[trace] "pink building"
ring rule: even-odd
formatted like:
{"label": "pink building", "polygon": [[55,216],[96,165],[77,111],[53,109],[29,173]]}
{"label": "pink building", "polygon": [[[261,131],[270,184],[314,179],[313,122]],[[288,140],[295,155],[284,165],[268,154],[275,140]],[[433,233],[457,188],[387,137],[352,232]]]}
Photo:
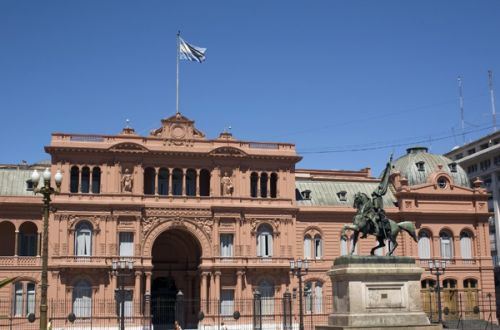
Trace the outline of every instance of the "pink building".
{"label": "pink building", "polygon": [[[287,290],[295,294],[298,286],[297,279],[290,275],[289,260],[295,258],[309,259],[310,270],[304,278],[306,293],[306,313],[327,315],[332,289],[326,273],[335,257],[347,253],[351,242],[341,240],[340,231],[343,224],[351,222],[354,215],[353,195],[360,191],[370,195],[379,182],[367,169],[356,171],[335,171],[295,169],[300,159],[293,144],[239,141],[229,133],[222,133],[217,139],[209,139],[194,126],[194,122],[181,115],[161,120],[162,126],[147,136],[139,136],[128,126],[118,135],[90,135],[54,133],[50,144],[44,149],[52,156],[49,164],[5,166],[0,170],[0,278],[19,276],[15,283],[0,290],[0,314],[16,316],[20,325],[31,311],[38,315],[37,305],[40,279],[41,198],[28,191],[33,168],[50,167],[53,173],[59,169],[64,175],[61,193],[54,197],[49,226],[49,301],[65,303],[49,305],[49,313],[63,324],[69,311],[81,318],[107,314],[116,323],[117,310],[102,302],[113,301],[120,281],[124,280],[126,313],[149,316],[157,317],[163,307],[159,298],[175,299],[180,290],[185,301],[192,301],[181,317],[187,328],[196,327],[201,310],[205,317],[201,322],[210,323],[217,310],[225,316],[246,308],[240,304],[258,290],[267,303],[263,307],[270,315],[277,308],[270,298],[281,298]],[[383,200],[388,217],[395,220],[410,220],[416,224],[419,240],[417,244],[406,234],[401,235],[397,254],[416,257],[422,267],[427,267],[429,259],[445,259],[448,266],[440,284],[444,289],[443,304],[448,307],[448,317],[455,317],[465,305],[471,317],[488,318],[482,308],[478,314],[473,311],[490,292],[494,296],[494,284],[488,225],[488,195],[478,180],[471,184],[462,168],[448,158],[428,153],[425,148],[413,148],[394,162],[391,187]],[[435,307],[435,294],[428,289],[435,286],[435,277],[426,270],[422,278],[424,304],[429,311]],[[121,258],[134,262],[130,276],[118,278],[113,271],[112,262]],[[375,243],[372,238],[360,241],[357,254],[368,254]],[[459,300],[456,292],[464,292]]]}

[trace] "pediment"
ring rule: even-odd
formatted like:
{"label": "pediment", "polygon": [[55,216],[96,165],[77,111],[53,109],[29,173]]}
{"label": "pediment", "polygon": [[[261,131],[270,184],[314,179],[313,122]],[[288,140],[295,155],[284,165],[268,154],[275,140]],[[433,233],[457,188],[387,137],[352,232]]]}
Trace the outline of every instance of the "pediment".
{"label": "pediment", "polygon": [[215,149],[211,151],[210,152],[209,154],[213,156],[217,156],[236,157],[246,157],[247,155],[246,153],[241,150],[237,148],[228,146],[223,146],[225,147],[220,147]]}
{"label": "pediment", "polygon": [[149,151],[149,150],[143,146],[139,144],[130,142],[123,142],[114,145],[109,148],[109,151],[120,152],[125,152],[144,153]]}
{"label": "pediment", "polygon": [[471,195],[475,193],[474,189],[450,184],[443,188],[439,187],[436,183],[428,183],[424,184],[411,186],[410,191],[415,193],[428,194],[461,194],[459,195],[467,194],[471,194]]}
{"label": "pediment", "polygon": [[150,133],[151,136],[164,138],[169,139],[181,140],[190,139],[205,139],[205,134],[199,130],[195,128],[193,121],[182,115],[179,113],[175,115],[161,120],[162,124],[160,128],[153,130]]}

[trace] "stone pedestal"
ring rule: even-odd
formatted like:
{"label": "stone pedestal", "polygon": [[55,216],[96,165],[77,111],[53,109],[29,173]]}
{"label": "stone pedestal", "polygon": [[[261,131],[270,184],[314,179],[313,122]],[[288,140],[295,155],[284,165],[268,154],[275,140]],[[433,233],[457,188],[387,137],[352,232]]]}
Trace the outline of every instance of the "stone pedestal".
{"label": "stone pedestal", "polygon": [[354,256],[344,256],[336,259],[332,268],[328,273],[332,281],[333,291],[333,312],[329,317],[328,326],[317,326],[315,330],[360,329],[442,329],[441,325],[431,324],[422,309],[420,293],[420,280],[423,269],[416,266],[414,258],[404,257]]}

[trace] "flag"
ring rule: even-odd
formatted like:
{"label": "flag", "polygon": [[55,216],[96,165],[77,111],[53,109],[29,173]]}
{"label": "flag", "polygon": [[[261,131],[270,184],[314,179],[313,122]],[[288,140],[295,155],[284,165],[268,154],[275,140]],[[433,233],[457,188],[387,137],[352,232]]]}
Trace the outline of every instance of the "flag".
{"label": "flag", "polygon": [[179,37],[179,58],[183,60],[187,60],[194,61],[201,63],[205,60],[205,56],[206,48],[197,47],[189,44]]}

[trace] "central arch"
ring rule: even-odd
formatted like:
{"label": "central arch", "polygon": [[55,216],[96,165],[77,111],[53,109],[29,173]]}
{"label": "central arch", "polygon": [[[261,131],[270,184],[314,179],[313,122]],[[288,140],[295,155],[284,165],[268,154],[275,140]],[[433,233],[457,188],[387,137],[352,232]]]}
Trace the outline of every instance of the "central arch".
{"label": "central arch", "polygon": [[151,291],[151,313],[155,329],[171,329],[175,319],[179,321],[184,328],[197,328],[198,314],[200,310],[200,289],[199,284],[200,280],[199,269],[202,253],[202,247],[197,238],[186,229],[177,227],[173,227],[166,230],[156,237],[152,247],[152,263],[153,267]]}

